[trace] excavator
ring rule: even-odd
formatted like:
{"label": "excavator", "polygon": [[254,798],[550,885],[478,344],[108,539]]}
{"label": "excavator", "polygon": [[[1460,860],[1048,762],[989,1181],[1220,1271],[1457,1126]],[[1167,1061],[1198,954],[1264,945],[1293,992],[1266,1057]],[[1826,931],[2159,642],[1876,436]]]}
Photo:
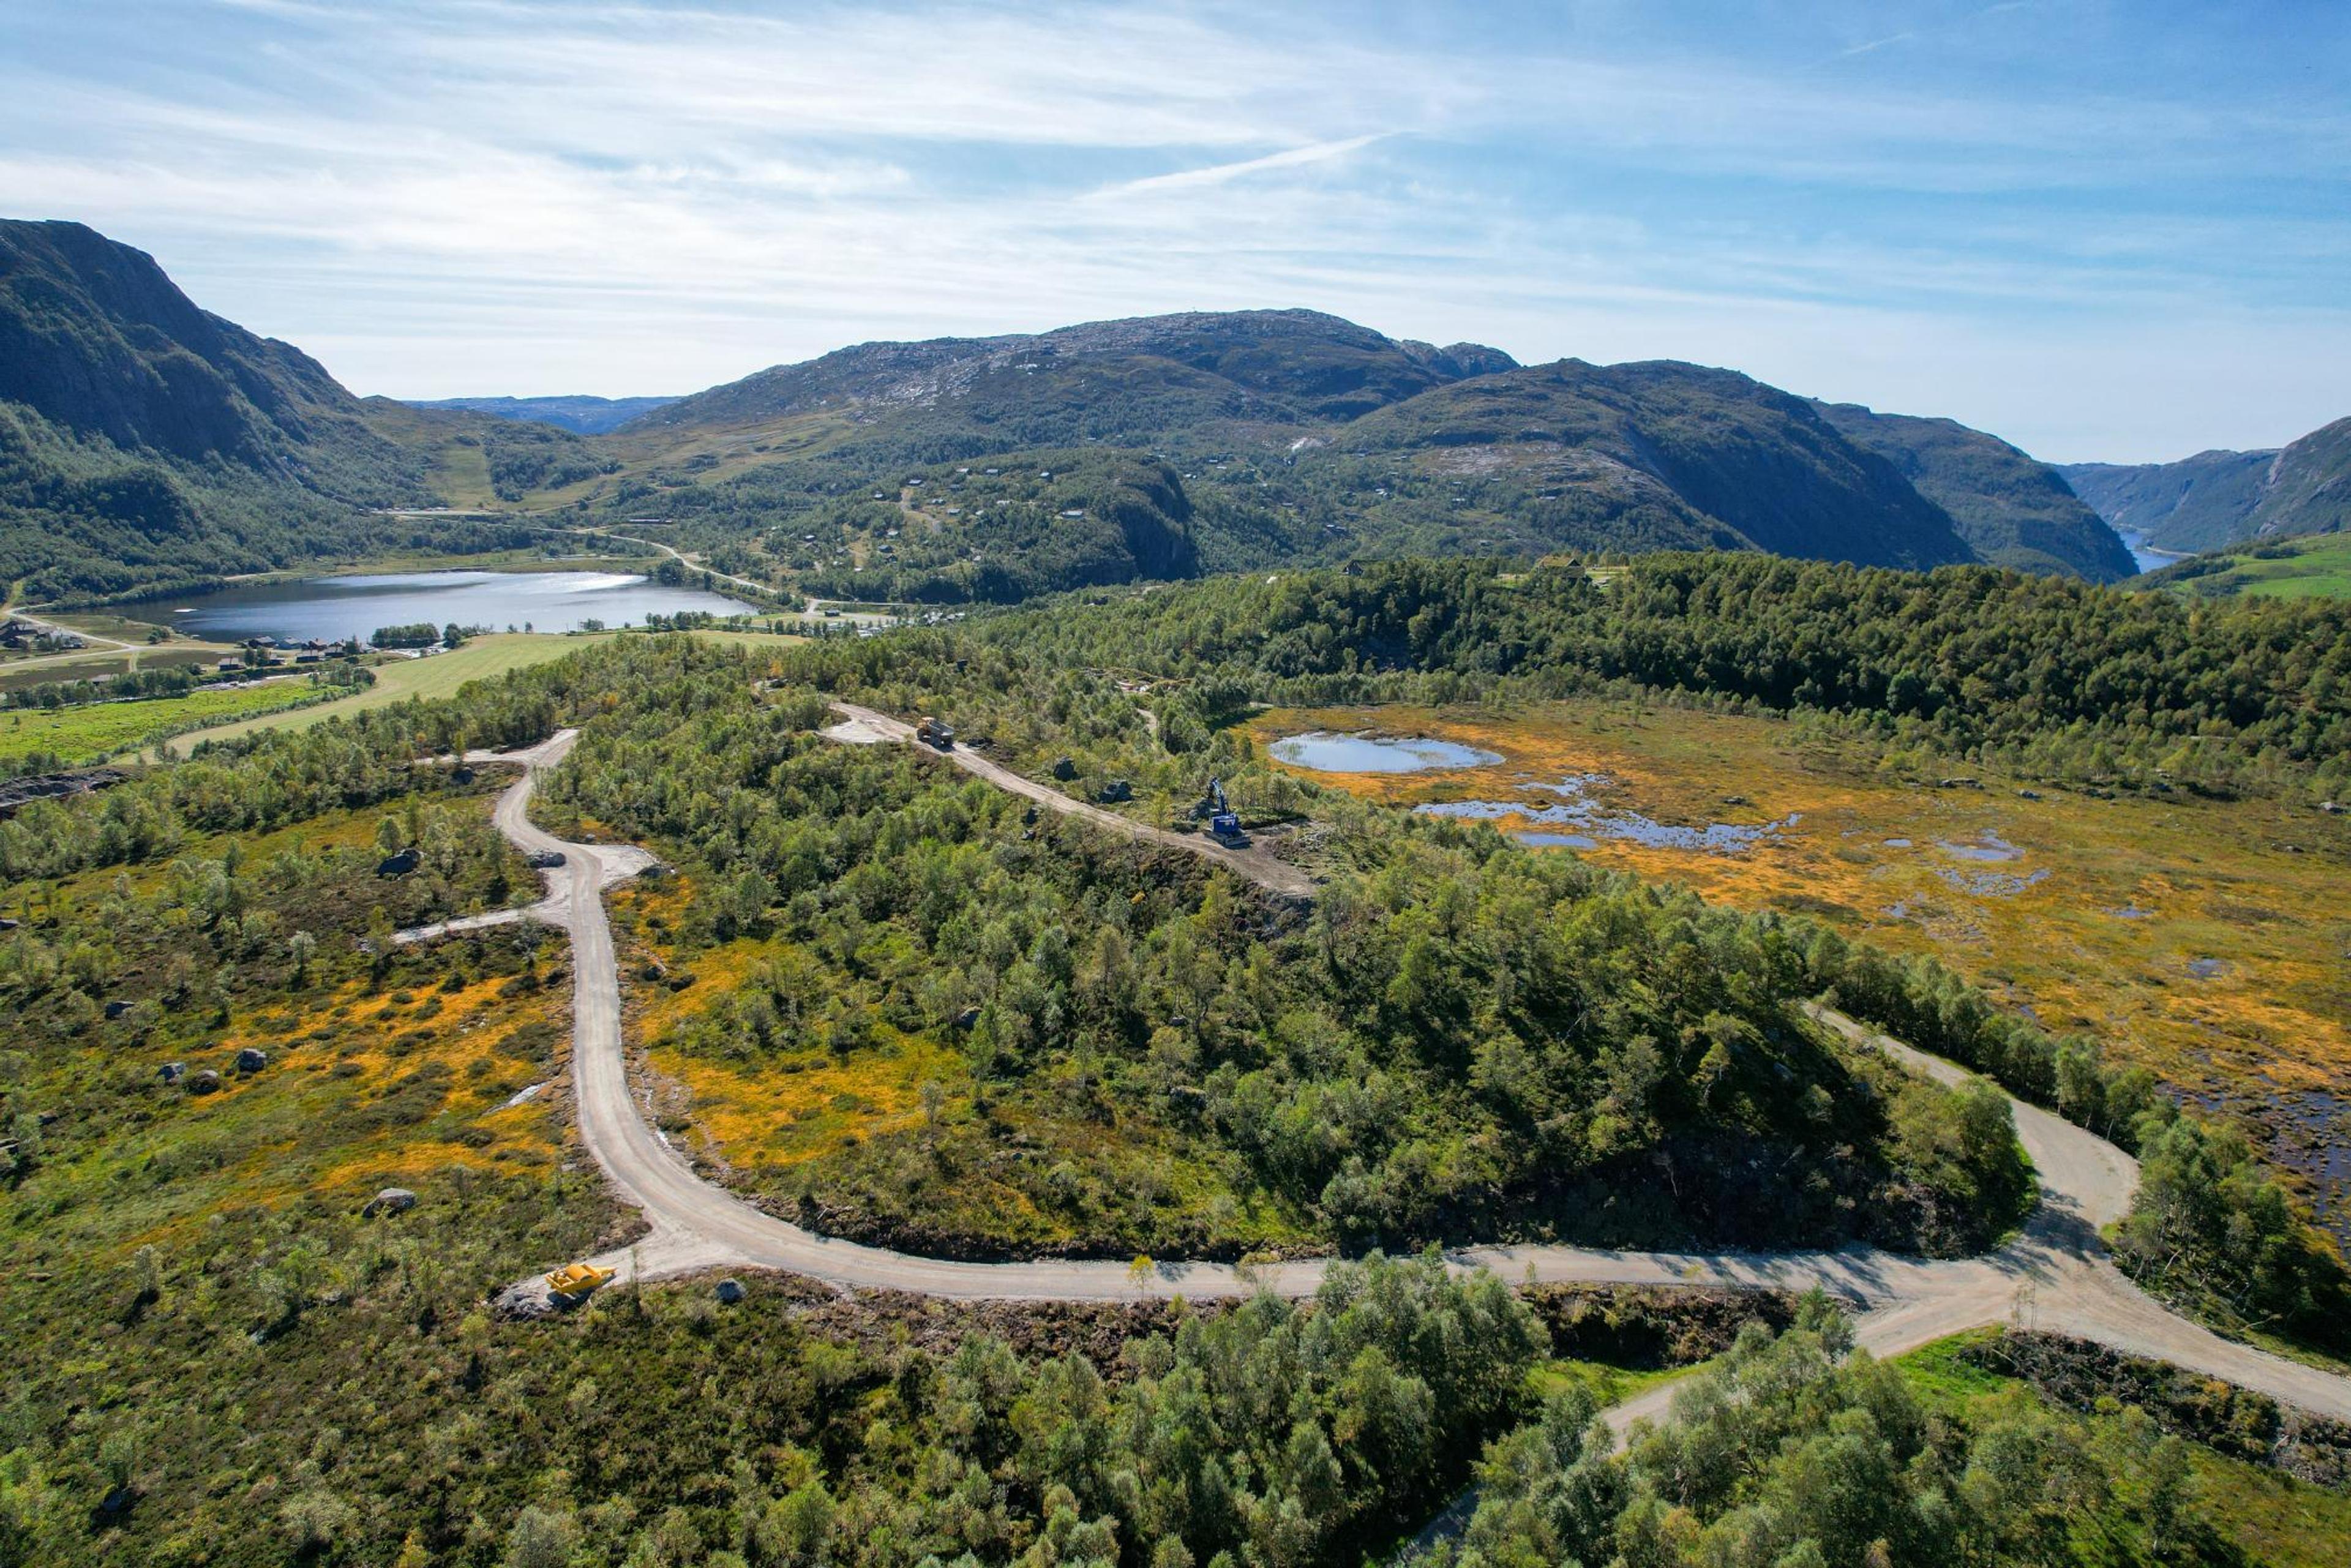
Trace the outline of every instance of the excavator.
{"label": "excavator", "polygon": [[1247,841],[1237,812],[1232,809],[1219,779],[1212,778],[1208,784],[1207,795],[1201,804],[1212,836],[1228,844],[1239,844]]}

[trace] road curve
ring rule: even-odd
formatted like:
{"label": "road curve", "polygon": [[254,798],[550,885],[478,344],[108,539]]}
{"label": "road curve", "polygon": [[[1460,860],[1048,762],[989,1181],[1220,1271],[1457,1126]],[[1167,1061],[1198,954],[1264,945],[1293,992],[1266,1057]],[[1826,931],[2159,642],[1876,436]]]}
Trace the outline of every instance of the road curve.
{"label": "road curve", "polygon": [[[1315,893],[1315,882],[1302,870],[1256,846],[1231,847],[1206,835],[1189,835],[1150,826],[1073,798],[993,761],[961,745],[935,754],[1000,789],[1023,797],[1058,813],[1076,817],[1133,840],[1171,847],[1223,867],[1265,889],[1292,899],[1311,899]],[[915,743],[913,726],[867,708],[838,701],[831,704],[847,721],[825,732],[834,738],[855,743]]]}
{"label": "road curve", "polygon": [[[2137,1183],[2137,1162],[2085,1130],[2011,1098],[2020,1140],[2040,1176],[2043,1197],[2016,1239],[1985,1257],[1937,1262],[1857,1246],[1824,1252],[1659,1253],[1549,1246],[1476,1246],[1448,1251],[1450,1264],[1536,1282],[1724,1285],[1802,1290],[1817,1284],[1858,1307],[1857,1342],[1886,1356],[1966,1329],[2011,1320],[2178,1364],[2339,1419],[2351,1420],[2351,1381],[2225,1340],[2170,1312],[2126,1281],[2106,1257],[2096,1229],[2123,1213]],[[530,823],[527,810],[538,776],[567,757],[577,734],[568,730],[527,751],[468,758],[524,764],[525,775],[499,798],[494,821],[525,852],[557,852],[564,863],[546,872],[550,895],[530,913],[566,930],[574,952],[572,1079],[580,1138],[624,1199],[643,1212],[650,1229],[640,1242],[594,1259],[624,1277],[659,1278],[724,1267],[774,1268],[838,1284],[967,1299],[1126,1301],[1151,1291],[1200,1299],[1272,1291],[1311,1294],[1329,1265],[1317,1259],[1248,1268],[1212,1262],[1159,1261],[1143,1282],[1124,1262],[1055,1260],[982,1263],[928,1259],[817,1235],[768,1214],[698,1176],[640,1112],[628,1082],[616,963],[601,890],[653,862],[642,849],[561,841]],[[1054,810],[1193,853],[1289,897],[1311,894],[1305,873],[1269,856],[1140,825],[1075,800],[962,750],[944,754],[968,771]],[[1966,1071],[1819,1008],[1814,1014],[1854,1040],[1948,1083],[1966,1080]],[[912,742],[909,727],[872,711],[838,705],[850,720],[829,733],[846,740]],[[1669,1386],[1618,1407],[1625,1420],[1663,1410]]]}

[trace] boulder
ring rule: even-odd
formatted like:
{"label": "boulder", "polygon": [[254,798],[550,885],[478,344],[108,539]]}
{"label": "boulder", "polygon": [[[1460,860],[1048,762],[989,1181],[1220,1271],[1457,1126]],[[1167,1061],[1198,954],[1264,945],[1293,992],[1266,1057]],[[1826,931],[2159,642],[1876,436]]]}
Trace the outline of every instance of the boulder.
{"label": "boulder", "polygon": [[268,1058],[264,1051],[252,1047],[245,1047],[237,1051],[235,1061],[235,1065],[237,1071],[244,1073],[256,1072],[267,1065]]}
{"label": "boulder", "polygon": [[2346,810],[2343,805],[2333,800],[2320,802],[2317,809],[2324,813],[2333,815],[2342,814]]}
{"label": "boulder", "polygon": [[380,1190],[362,1208],[362,1217],[372,1217],[376,1215],[402,1213],[414,1207],[418,1200],[414,1191],[397,1187],[387,1187]]}
{"label": "boulder", "polygon": [[975,1026],[980,1018],[981,1010],[977,1006],[970,1006],[963,1009],[955,1019],[956,1028],[967,1030]]}
{"label": "boulder", "polygon": [[2028,800],[2039,800],[2043,799],[2041,792],[2029,789],[2020,789],[2016,791],[2018,798]]}
{"label": "boulder", "polygon": [[162,1064],[159,1070],[159,1079],[166,1085],[177,1084],[185,1074],[184,1063],[175,1061]]}
{"label": "boulder", "polygon": [[127,1014],[131,1009],[131,1005],[129,1001],[119,999],[110,999],[104,1005],[104,1016],[107,1020],[111,1021],[119,1019]]}
{"label": "boulder", "polygon": [[560,851],[548,850],[534,852],[527,857],[528,864],[536,869],[554,869],[566,865],[567,856]]}
{"label": "boulder", "polygon": [[1073,758],[1065,756],[1056,759],[1051,768],[1052,776],[1056,780],[1065,782],[1076,779],[1078,770]]}
{"label": "boulder", "polygon": [[409,848],[381,861],[375,873],[381,877],[390,877],[408,874],[415,871],[421,862],[419,852],[413,848]]}
{"label": "boulder", "polygon": [[186,1086],[189,1092],[197,1095],[204,1095],[217,1092],[222,1086],[221,1075],[214,1070],[200,1070],[188,1077]]}
{"label": "boulder", "polygon": [[731,1277],[720,1280],[715,1288],[715,1297],[719,1303],[730,1305],[740,1302],[746,1296],[746,1289],[739,1281]]}

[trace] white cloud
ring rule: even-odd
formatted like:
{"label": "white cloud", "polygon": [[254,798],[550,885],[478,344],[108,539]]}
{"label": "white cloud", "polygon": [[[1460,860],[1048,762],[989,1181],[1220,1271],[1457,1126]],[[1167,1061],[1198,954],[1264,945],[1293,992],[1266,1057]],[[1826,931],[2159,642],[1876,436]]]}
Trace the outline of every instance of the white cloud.
{"label": "white cloud", "polygon": [[[1644,50],[1621,39],[1486,42],[1474,26],[1404,36],[1290,10],[804,6],[781,15],[711,8],[436,0],[394,8],[222,0],[197,26],[171,6],[141,28],[0,59],[0,185],[18,213],[79,217],[154,252],[205,306],[312,349],[356,387],[401,392],[685,390],[866,338],[1035,329],[1107,315],[1198,307],[1311,304],[1416,337],[1485,339],[1527,357],[1687,357],[1737,366],[1807,392],[1970,417],[2053,450],[2171,451],[2193,424],[2275,441],[2351,406],[2337,371],[2348,318],[2316,288],[2351,246],[2346,203],[2252,201],[2215,213],[2171,186],[2258,179],[2340,193],[2351,141],[2341,109],[1976,88],[1885,75],[1937,51],[1878,50],[1865,71],[1775,70],[1731,47]],[[75,36],[61,0],[43,38]],[[2261,353],[2284,359],[2264,386],[2252,367]]]}
{"label": "white cloud", "polygon": [[1277,170],[1285,170],[1339,159],[1384,138],[1378,132],[1293,148],[1254,158],[1138,178],[1092,193],[1095,197],[1114,199],[1167,192],[1220,186],[1245,176]]}

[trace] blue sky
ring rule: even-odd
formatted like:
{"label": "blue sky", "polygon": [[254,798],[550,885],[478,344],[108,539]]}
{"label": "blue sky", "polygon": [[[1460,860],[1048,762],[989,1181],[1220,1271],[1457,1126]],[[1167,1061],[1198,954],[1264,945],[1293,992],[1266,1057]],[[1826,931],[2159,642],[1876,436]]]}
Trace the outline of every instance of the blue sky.
{"label": "blue sky", "polygon": [[1168,309],[1311,305],[1401,336],[1493,342],[1524,360],[1681,358],[1729,366],[1805,393],[1962,418],[2053,460],[2143,460],[2281,442],[2351,412],[2351,7],[2338,4],[1656,4],[1042,6],[622,5],[496,0],[315,4],[308,0],[11,0],[0,20],[0,206],[10,215],[78,218],[150,251],[207,308],[308,349],[356,391],[401,394],[685,392],[864,339],[1008,331]]}

